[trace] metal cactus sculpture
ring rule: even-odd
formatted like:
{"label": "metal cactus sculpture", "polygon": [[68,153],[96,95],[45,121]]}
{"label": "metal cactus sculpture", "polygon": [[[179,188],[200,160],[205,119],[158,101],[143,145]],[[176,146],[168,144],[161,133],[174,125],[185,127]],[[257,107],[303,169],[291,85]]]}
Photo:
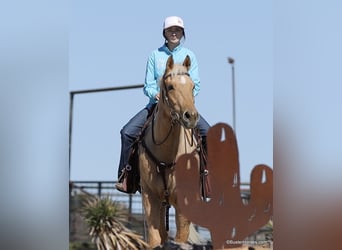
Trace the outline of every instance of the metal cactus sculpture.
{"label": "metal cactus sculpture", "polygon": [[213,245],[214,249],[235,248],[241,246],[245,238],[256,231],[267,223],[271,217],[273,212],[273,172],[271,168],[265,165],[258,165],[254,167],[251,173],[250,186],[250,199],[247,204],[242,202],[240,187],[240,177],[237,142],[233,129],[229,125],[222,123],[218,123],[210,129],[207,136],[208,152],[208,165],[211,192],[209,201],[204,201],[200,195],[199,182],[199,175],[196,162],[197,160],[193,154],[187,154],[180,157],[177,162],[176,169],[177,192],[178,202],[182,212],[189,220],[210,230]]}

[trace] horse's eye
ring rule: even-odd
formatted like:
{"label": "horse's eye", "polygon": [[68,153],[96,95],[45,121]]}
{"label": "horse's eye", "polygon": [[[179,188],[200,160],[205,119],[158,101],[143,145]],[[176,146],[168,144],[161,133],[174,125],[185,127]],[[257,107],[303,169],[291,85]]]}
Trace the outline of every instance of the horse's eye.
{"label": "horse's eye", "polygon": [[174,89],[173,85],[168,85],[167,88],[168,92],[169,91]]}

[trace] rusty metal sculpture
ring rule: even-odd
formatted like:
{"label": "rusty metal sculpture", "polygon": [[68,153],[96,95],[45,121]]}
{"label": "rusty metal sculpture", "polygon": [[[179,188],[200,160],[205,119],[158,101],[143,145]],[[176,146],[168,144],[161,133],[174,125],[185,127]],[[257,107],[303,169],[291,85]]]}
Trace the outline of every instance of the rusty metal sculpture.
{"label": "rusty metal sculpture", "polygon": [[[177,162],[176,171],[178,202],[180,208],[183,214],[194,223],[200,225],[209,229],[211,234],[212,242],[215,249],[234,248],[242,246],[245,238],[256,231],[267,223],[271,217],[273,212],[273,172],[271,168],[266,165],[258,165],[254,167],[251,173],[250,188],[250,199],[247,204],[242,202],[240,188],[240,182],[239,159],[237,143],[235,134],[233,130],[229,125],[222,123],[218,123],[210,129],[207,136],[208,150],[208,164],[211,193],[209,201],[204,201],[200,195],[198,166],[197,161],[194,155],[188,154],[181,156]],[[180,166],[190,166],[186,168]]]}

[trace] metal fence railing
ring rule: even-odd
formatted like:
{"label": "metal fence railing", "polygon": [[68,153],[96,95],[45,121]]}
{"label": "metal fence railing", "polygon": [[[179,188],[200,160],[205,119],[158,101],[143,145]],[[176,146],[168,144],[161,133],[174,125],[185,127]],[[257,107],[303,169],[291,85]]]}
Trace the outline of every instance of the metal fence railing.
{"label": "metal fence railing", "polygon": [[[123,204],[128,209],[129,217],[136,217],[143,218],[143,212],[141,196],[138,192],[135,194],[127,194],[117,191],[115,187],[115,181],[70,181],[70,200],[78,194],[85,193],[89,193],[96,196],[101,197],[109,196],[114,200],[119,202]],[[176,231],[175,222],[175,212],[173,208],[171,208],[169,217],[170,223],[170,236],[174,235]],[[249,194],[249,183],[241,183],[241,187],[242,197],[243,202],[248,202]],[[197,230],[203,239],[209,241],[210,239],[210,232],[205,228],[199,226],[195,226]]]}

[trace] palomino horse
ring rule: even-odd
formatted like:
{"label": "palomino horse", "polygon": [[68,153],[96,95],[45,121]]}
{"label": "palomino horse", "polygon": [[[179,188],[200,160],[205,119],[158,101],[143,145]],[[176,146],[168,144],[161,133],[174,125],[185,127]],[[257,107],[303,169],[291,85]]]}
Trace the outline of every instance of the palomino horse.
{"label": "palomino horse", "polygon": [[148,242],[152,248],[156,247],[167,242],[168,234],[168,210],[171,204],[175,209],[176,215],[176,225],[177,229],[175,241],[181,243],[187,241],[189,234],[189,229],[190,221],[182,215],[177,204],[176,194],[176,182],[174,172],[174,168],[177,157],[186,153],[193,153],[198,156],[196,152],[197,142],[194,136],[193,130],[196,126],[199,119],[199,115],[195,107],[193,92],[194,84],[190,77],[188,72],[191,62],[188,55],[182,64],[175,64],[171,55],[167,60],[166,69],[163,78],[160,83],[160,99],[157,105],[149,126],[146,129],[144,137],[139,146],[139,158],[140,182],[144,208],[148,227]]}

